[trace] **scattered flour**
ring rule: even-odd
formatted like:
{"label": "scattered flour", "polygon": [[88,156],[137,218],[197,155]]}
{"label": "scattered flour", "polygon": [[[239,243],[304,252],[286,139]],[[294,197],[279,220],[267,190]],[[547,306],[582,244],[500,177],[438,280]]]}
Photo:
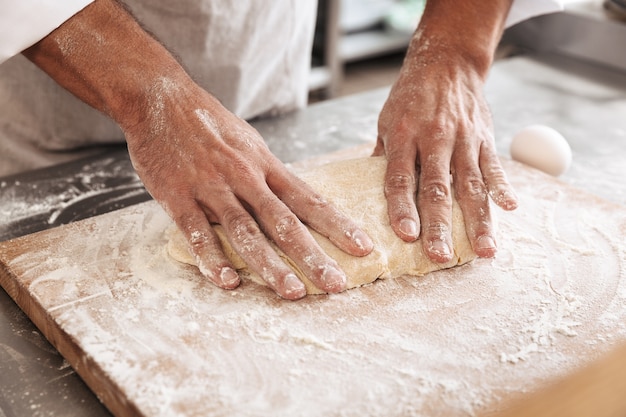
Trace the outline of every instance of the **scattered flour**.
{"label": "scattered flour", "polygon": [[385,280],[340,294],[307,297],[297,302],[283,301],[269,290],[245,280],[236,291],[223,291],[208,283],[193,267],[180,265],[165,254],[163,232],[171,222],[154,201],[57,229],[41,251],[13,258],[9,267],[19,270],[32,296],[42,303],[60,329],[78,343],[80,355],[67,358],[80,373],[87,374],[98,386],[113,387],[108,400],[123,408],[128,401],[146,416],[195,415],[238,416],[386,416],[475,415],[490,410],[513,393],[528,391],[587,362],[626,337],[626,248],[623,243],[626,215],[614,205],[590,204],[588,194],[555,193],[551,183],[519,172],[513,176],[522,202],[517,212],[499,214],[499,253],[495,259],[478,259],[471,264],[418,278],[406,277]]}

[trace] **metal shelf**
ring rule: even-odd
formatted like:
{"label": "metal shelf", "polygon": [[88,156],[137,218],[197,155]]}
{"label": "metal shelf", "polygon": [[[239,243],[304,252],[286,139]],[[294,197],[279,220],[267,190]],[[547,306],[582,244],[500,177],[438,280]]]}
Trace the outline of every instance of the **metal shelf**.
{"label": "metal shelf", "polygon": [[564,11],[537,17],[520,23],[506,31],[503,41],[529,50],[547,54],[556,54],[570,57],[620,70],[626,72],[626,52],[623,41],[626,37],[626,23],[615,18],[604,10],[601,1],[591,0],[567,5]]}
{"label": "metal shelf", "polygon": [[356,31],[345,32],[341,27],[340,18],[340,0],[320,0],[318,4],[318,19],[316,33],[316,42],[314,48],[314,55],[321,64],[313,67],[309,81],[309,91],[322,91],[327,98],[334,97],[343,77],[343,67],[347,63],[398,52],[406,49],[411,38],[410,34],[391,31],[380,26],[374,26]]}

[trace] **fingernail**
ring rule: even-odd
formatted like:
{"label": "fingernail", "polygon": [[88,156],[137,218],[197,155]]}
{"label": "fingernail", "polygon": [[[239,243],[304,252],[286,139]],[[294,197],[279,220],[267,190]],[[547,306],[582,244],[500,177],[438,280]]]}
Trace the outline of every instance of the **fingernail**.
{"label": "fingernail", "polygon": [[219,277],[221,284],[225,288],[234,288],[239,285],[240,279],[238,274],[233,268],[227,267],[223,267],[220,271]]}
{"label": "fingernail", "polygon": [[451,253],[449,246],[443,241],[441,240],[433,240],[432,242],[431,240],[430,251],[433,253],[435,253],[441,256],[449,256]]}
{"label": "fingernail", "polygon": [[306,287],[298,277],[294,274],[289,274],[285,277],[284,286],[284,290],[286,297],[291,299],[295,297],[300,298],[306,295]]}
{"label": "fingernail", "polygon": [[490,249],[495,249],[496,246],[494,241],[491,237],[487,235],[483,235],[478,238],[477,243],[477,249],[483,249],[481,250]]}
{"label": "fingernail", "polygon": [[400,221],[399,228],[401,232],[407,236],[413,237],[417,237],[418,233],[417,224],[414,220],[407,218],[405,218]]}
{"label": "fingernail", "polygon": [[332,292],[337,292],[341,291],[345,288],[347,279],[344,273],[337,269],[333,267],[327,267],[322,276],[322,281],[326,290]]}
{"label": "fingernail", "polygon": [[361,250],[370,252],[373,248],[373,242],[367,234],[360,230],[356,230],[353,235],[352,238],[354,242]]}

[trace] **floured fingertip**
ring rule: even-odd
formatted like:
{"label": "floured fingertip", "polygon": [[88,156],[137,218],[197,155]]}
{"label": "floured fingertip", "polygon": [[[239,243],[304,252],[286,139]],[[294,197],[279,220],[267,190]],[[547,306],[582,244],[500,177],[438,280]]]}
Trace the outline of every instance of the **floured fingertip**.
{"label": "floured fingertip", "polygon": [[323,270],[320,280],[321,284],[324,290],[330,293],[336,293],[344,291],[346,288],[347,282],[347,278],[345,274],[341,271],[333,266],[328,265]]}
{"label": "floured fingertip", "polygon": [[224,267],[220,270],[219,279],[220,283],[219,286],[226,289],[233,289],[240,285],[241,281],[239,275],[236,270],[230,267]]}
{"label": "floured fingertip", "polygon": [[229,266],[224,266],[218,269],[217,271],[211,268],[207,267],[204,261],[200,260],[198,263],[198,268],[203,276],[207,277],[211,281],[220,288],[227,289],[235,289],[240,283],[240,277],[236,270]]}
{"label": "floured fingertip", "polygon": [[489,193],[491,198],[497,205],[503,209],[508,211],[515,210],[518,206],[518,199],[516,194],[510,190],[496,190]]}
{"label": "floured fingertip", "polygon": [[290,300],[295,300],[303,298],[307,293],[306,288],[304,284],[295,274],[289,274],[285,277],[284,284],[284,289],[281,295],[284,298]]}
{"label": "floured fingertip", "polygon": [[476,241],[475,246],[475,251],[477,255],[483,258],[493,258],[497,251],[496,243],[492,237],[487,235],[484,235],[479,237]]}
{"label": "floured fingertip", "polygon": [[452,259],[452,252],[450,246],[444,241],[440,239],[436,239],[428,241],[426,249],[428,255],[430,259],[438,263],[446,263]]}
{"label": "floured fingertip", "polygon": [[370,237],[366,233],[359,229],[352,232],[346,232],[347,237],[351,240],[359,252],[354,254],[358,256],[363,256],[369,254],[374,248],[374,244]]}

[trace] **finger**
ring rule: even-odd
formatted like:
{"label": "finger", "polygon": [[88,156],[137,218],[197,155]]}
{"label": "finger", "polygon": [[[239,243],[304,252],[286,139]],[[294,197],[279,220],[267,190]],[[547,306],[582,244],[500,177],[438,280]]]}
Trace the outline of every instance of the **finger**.
{"label": "finger", "polygon": [[445,263],[452,259],[451,213],[452,203],[450,179],[449,156],[434,153],[424,158],[421,168],[417,198],[421,222],[422,244],[427,256],[432,260],[439,263]]}
{"label": "finger", "polygon": [[416,156],[417,154],[415,148],[411,147],[397,151],[388,151],[387,154],[388,163],[385,175],[385,180],[384,190],[388,205],[388,213],[391,227],[399,238],[407,242],[415,241],[419,237],[420,231],[420,220],[416,205],[416,191],[417,183]]}
{"label": "finger", "polygon": [[470,149],[456,154],[460,157],[454,159],[453,179],[455,196],[462,211],[465,222],[466,233],[474,251],[480,257],[494,257],[497,250],[495,236],[492,226],[490,207],[488,193],[480,170],[477,164],[478,155]]}
{"label": "finger", "polygon": [[302,180],[286,170],[280,174],[275,175],[268,179],[270,187],[292,212],[310,227],[327,238],[340,249],[353,256],[365,256],[373,250],[373,243],[370,237],[350,218],[341,212]]}
{"label": "finger", "polygon": [[372,156],[384,156],[385,154],[385,149],[384,142],[381,137],[380,134],[377,138],[377,141],[374,149],[372,153]]}
{"label": "finger", "polygon": [[240,280],[239,276],[229,260],[224,254],[219,239],[210,225],[204,212],[196,204],[184,206],[177,203],[176,210],[172,215],[175,222],[185,237],[189,245],[190,252],[194,258],[201,273],[217,286],[226,289],[231,289],[235,288],[240,284]]}
{"label": "finger", "polygon": [[281,297],[292,300],[303,298],[306,294],[306,288],[296,275],[279,256],[272,247],[254,219],[241,205],[234,195],[230,194],[220,199],[214,210],[232,247],[246,263],[250,270],[259,275],[263,281]]}
{"label": "finger", "polygon": [[508,181],[506,175],[492,143],[484,143],[481,148],[481,152],[479,158],[480,168],[490,196],[495,203],[504,210],[513,210],[517,208],[519,203],[518,198],[513,188]]}
{"label": "finger", "polygon": [[306,228],[281,200],[276,197],[268,188],[267,193],[250,203],[257,218],[263,227],[265,232],[288,257],[293,261],[315,286],[324,291],[333,293],[342,291],[346,289],[347,279],[334,259],[330,258],[321,248]]}

